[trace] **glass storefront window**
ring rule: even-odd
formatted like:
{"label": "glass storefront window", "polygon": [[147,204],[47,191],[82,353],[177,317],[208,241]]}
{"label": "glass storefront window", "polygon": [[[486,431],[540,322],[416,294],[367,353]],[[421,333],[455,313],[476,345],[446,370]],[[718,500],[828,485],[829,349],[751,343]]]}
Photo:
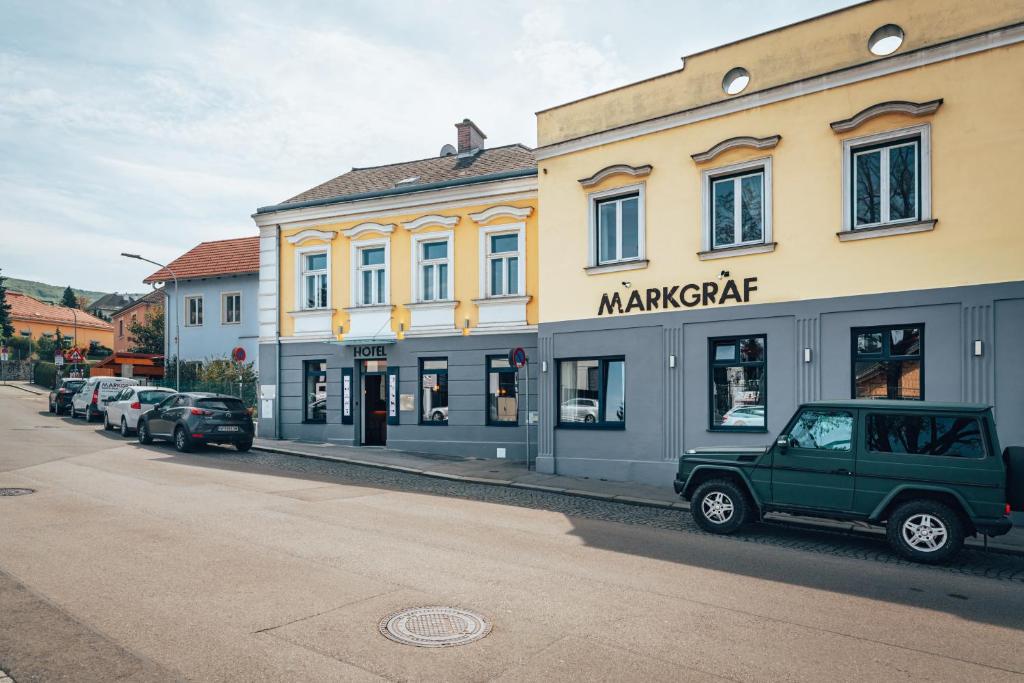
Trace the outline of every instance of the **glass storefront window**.
{"label": "glass storefront window", "polygon": [[323,360],[304,361],[305,403],[304,422],[309,423],[326,423],[327,375],[327,363]]}
{"label": "glass storefront window", "polygon": [[853,342],[853,383],[852,394],[854,398],[872,398],[918,400],[924,399],[923,383],[924,369],[923,344],[924,325],[900,325],[894,326],[867,328],[856,328],[852,330]]}
{"label": "glass storefront window", "polygon": [[766,337],[762,335],[710,340],[710,427],[714,430],[745,430],[764,431],[766,426]]}
{"label": "glass storefront window", "polygon": [[517,369],[511,366],[507,358],[502,356],[487,358],[487,385],[488,397],[487,420],[488,424],[503,425],[518,425]]}
{"label": "glass storefront window", "polygon": [[448,406],[448,359],[422,359],[420,367],[421,402],[421,424],[447,424],[449,415]]}
{"label": "glass storefront window", "polygon": [[559,363],[559,410],[558,421],[560,426],[595,427],[623,427],[625,420],[625,379],[624,358],[590,359],[564,360]]}

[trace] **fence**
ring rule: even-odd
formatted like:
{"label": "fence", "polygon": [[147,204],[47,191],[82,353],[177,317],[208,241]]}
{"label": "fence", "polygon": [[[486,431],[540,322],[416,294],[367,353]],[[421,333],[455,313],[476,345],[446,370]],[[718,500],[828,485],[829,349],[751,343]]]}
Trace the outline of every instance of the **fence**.
{"label": "fence", "polygon": [[[245,382],[229,381],[205,381],[197,379],[182,377],[179,391],[186,392],[208,392],[237,397],[248,407],[256,407],[258,395],[258,382],[254,381]],[[175,378],[171,376],[163,379],[150,381],[150,385],[175,389]]]}

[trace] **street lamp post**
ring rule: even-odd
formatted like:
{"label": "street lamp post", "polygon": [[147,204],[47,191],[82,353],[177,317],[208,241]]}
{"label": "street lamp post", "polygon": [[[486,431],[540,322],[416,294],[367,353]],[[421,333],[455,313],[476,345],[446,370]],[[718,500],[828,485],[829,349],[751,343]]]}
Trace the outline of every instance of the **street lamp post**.
{"label": "street lamp post", "polygon": [[175,274],[168,266],[143,257],[137,254],[123,253],[120,254],[125,257],[147,262],[167,270],[170,274],[174,282],[174,308],[175,330],[175,387],[176,391],[180,391],[180,345],[179,322],[178,299],[178,280]]}

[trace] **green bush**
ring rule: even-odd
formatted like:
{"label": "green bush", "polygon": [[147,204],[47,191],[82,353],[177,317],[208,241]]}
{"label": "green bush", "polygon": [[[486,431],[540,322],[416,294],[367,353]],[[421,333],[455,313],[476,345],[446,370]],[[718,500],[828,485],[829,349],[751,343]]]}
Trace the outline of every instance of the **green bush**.
{"label": "green bush", "polygon": [[[56,384],[56,366],[53,362],[38,361],[34,364],[33,375],[33,383],[44,387],[55,388]],[[90,377],[90,366],[85,364],[76,366],[76,369],[81,372],[81,376],[84,378]],[[70,371],[71,366],[65,365],[61,376],[66,377]]]}

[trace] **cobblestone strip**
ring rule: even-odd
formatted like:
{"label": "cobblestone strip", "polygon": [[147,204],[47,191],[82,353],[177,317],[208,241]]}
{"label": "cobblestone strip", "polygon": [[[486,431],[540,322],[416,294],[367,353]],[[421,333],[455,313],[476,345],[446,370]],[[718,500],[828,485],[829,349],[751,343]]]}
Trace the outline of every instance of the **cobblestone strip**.
{"label": "cobblestone strip", "polygon": [[[218,459],[246,466],[312,475],[344,483],[363,484],[379,488],[453,497],[551,511],[573,516],[703,535],[688,513],[676,507],[664,508],[589,497],[579,497],[533,488],[499,486],[426,476],[406,471],[345,463],[332,458],[301,458],[268,452],[240,454],[226,449],[210,449],[204,452]],[[892,553],[884,540],[876,535],[842,529],[814,528],[783,522],[751,524],[739,533],[725,538],[734,542],[755,543],[826,555],[919,568],[923,571],[947,572],[1024,583],[1024,555],[987,551],[966,547],[949,565],[931,566],[910,562]]]}

